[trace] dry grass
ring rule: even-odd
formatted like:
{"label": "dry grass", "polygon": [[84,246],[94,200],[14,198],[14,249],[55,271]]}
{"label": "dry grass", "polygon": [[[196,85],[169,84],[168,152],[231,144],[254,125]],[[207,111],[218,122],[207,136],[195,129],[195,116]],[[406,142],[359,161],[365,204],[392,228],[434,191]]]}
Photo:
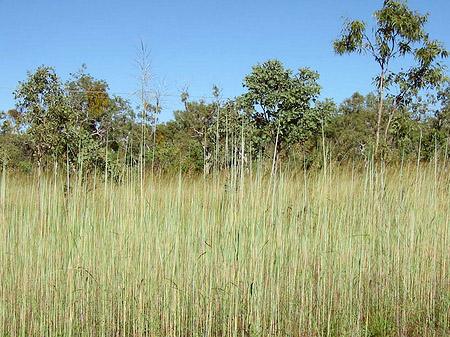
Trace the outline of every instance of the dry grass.
{"label": "dry grass", "polygon": [[243,177],[224,173],[217,177],[147,177],[142,195],[139,174],[126,172],[122,181],[116,182],[97,176],[72,178],[68,190],[64,174],[44,178],[39,198],[33,176],[3,175],[1,198],[0,265],[0,336],[448,336],[450,332],[450,286],[449,259],[450,173],[443,169],[435,171],[434,167],[391,169],[381,175],[373,169],[335,168],[328,172],[282,172],[272,179],[257,170]]}

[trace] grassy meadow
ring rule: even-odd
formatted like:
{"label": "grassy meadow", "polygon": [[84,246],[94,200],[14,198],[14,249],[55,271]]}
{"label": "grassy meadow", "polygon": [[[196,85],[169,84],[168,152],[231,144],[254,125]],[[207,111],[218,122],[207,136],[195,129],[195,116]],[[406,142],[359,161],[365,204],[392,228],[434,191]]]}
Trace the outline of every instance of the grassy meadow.
{"label": "grassy meadow", "polygon": [[259,166],[241,175],[237,170],[208,176],[170,175],[149,175],[142,179],[138,173],[126,170],[120,180],[108,179],[102,174],[80,175],[68,178],[64,172],[44,175],[39,188],[35,175],[21,175],[4,170],[1,178],[0,283],[0,336],[450,336],[450,170],[441,164],[432,163],[414,166],[378,168],[371,166],[366,168],[329,166],[326,170],[280,170],[272,175]]}

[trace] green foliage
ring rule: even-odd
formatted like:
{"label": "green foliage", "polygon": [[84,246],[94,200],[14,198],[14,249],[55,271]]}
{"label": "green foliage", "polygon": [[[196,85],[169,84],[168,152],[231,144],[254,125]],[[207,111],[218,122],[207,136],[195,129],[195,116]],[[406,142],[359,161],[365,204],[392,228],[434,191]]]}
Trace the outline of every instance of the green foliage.
{"label": "green foliage", "polygon": [[299,68],[298,73],[294,74],[290,69],[285,69],[279,60],[272,60],[254,66],[251,74],[245,77],[243,84],[249,91],[238,98],[238,106],[250,116],[253,126],[257,130],[254,134],[254,141],[264,147],[269,143],[276,144],[277,155],[283,150],[287,151],[292,144],[306,138],[311,122],[302,123],[304,115],[314,114],[312,105],[316,100],[320,92],[321,87],[316,83],[319,77],[318,73],[305,68]]}
{"label": "green foliage", "polygon": [[305,112],[301,121],[300,126],[302,132],[299,138],[301,144],[306,144],[308,143],[310,147],[316,147],[319,141],[320,143],[322,138],[322,133],[329,123],[331,122],[332,118],[336,111],[336,106],[333,100],[329,99],[325,99],[324,101],[317,101],[315,107]]}
{"label": "green foliage", "polygon": [[155,157],[158,168],[171,170],[176,169],[210,172],[213,167],[223,169],[235,165],[242,160],[248,161],[249,155],[246,151],[250,150],[252,138],[252,131],[248,124],[247,115],[239,113],[235,101],[220,103],[218,97],[218,90],[215,86],[216,102],[211,103],[200,101],[188,102],[188,95],[184,93],[182,100],[185,104],[185,109],[174,112],[175,120],[158,125],[156,134]]}
{"label": "green foliage", "polygon": [[436,123],[435,128],[441,132],[442,136],[448,137],[450,134],[450,86],[446,86],[448,87],[438,93],[438,98],[441,106],[442,107],[435,112]]}
{"label": "green foliage", "polygon": [[[69,157],[74,166],[82,165],[88,169],[98,166],[103,167],[105,163],[105,151],[111,151],[110,159],[115,160],[118,152],[126,150],[130,139],[133,134],[133,128],[138,129],[134,119],[134,114],[128,102],[120,97],[109,95],[107,81],[94,79],[86,70],[86,66],[84,65],[79,71],[72,75],[72,80],[65,84],[71,110],[76,123],[76,127],[70,145]],[[134,148],[131,152],[137,156],[138,149]],[[136,147],[140,144],[136,137],[135,141]]]}
{"label": "green foliage", "polygon": [[426,160],[432,159],[438,152],[446,158],[449,156],[450,152],[450,87],[448,87],[438,93],[438,102],[440,103],[440,107],[435,111],[433,116],[429,116],[423,124],[423,137],[422,141],[423,151],[423,158]]}
{"label": "green foliage", "polygon": [[186,97],[182,98],[185,104],[185,109],[176,111],[174,113],[175,120],[179,123],[181,128],[183,131],[185,138],[190,138],[195,140],[201,148],[203,155],[204,169],[207,174],[211,167],[212,155],[214,144],[214,135],[211,130],[215,116],[216,108],[216,104],[208,104],[204,101],[194,102],[188,102]]}
{"label": "green foliage", "polygon": [[[197,139],[192,137],[191,131],[178,121],[168,121],[157,126],[155,152],[155,168],[160,171],[167,172],[177,172],[181,170],[183,172],[200,172],[204,169],[203,150]],[[151,154],[148,152],[148,161],[150,161]]]}
{"label": "green foliage", "polygon": [[[417,97],[421,90],[439,88],[446,80],[444,65],[439,61],[448,56],[448,52],[444,47],[442,43],[436,40],[432,40],[424,29],[428,19],[428,15],[423,15],[410,9],[405,1],[385,0],[382,9],[374,13],[376,23],[372,30],[373,35],[369,36],[367,32],[367,25],[364,21],[353,20],[346,20],[341,35],[334,42],[334,51],[340,55],[357,52],[371,55],[380,67],[380,74],[374,78],[379,95],[377,127],[375,146],[376,153],[379,147],[383,118],[383,102],[386,90],[392,90],[386,95],[394,101],[393,109],[389,112],[389,120],[385,127],[384,141],[387,141],[391,122],[399,108],[407,106]],[[395,72],[390,69],[392,60],[409,55],[416,61],[409,69]]]}
{"label": "green foliage", "polygon": [[29,161],[19,161],[17,165],[21,173],[27,174],[31,173],[32,169],[32,163]]}
{"label": "green foliage", "polygon": [[[0,115],[2,122],[2,134],[15,135],[23,142],[19,146],[30,148],[38,163],[38,167],[45,163],[47,158],[49,163],[57,160],[64,163],[68,162],[74,171],[81,168],[90,170],[96,167],[102,168],[106,166],[106,158],[115,161],[126,161],[122,156],[125,152],[131,158],[137,156],[139,141],[134,113],[127,101],[120,97],[110,96],[108,92],[108,84],[102,80],[97,80],[87,73],[84,65],[80,71],[72,75],[72,80],[63,85],[57,76],[53,68],[42,66],[33,73],[28,71],[28,79],[20,83],[14,93],[17,103],[17,109],[9,111]],[[7,148],[15,145],[11,142],[5,141],[0,146]],[[15,164],[23,160],[24,152],[20,159],[16,153]],[[10,148],[7,153],[14,153]]]}
{"label": "green foliage", "polygon": [[25,135],[23,135],[7,132],[2,132],[0,135],[0,162],[5,164],[9,167],[14,167],[19,168],[24,163],[31,161],[32,152]]}
{"label": "green foliage", "polygon": [[16,118],[23,120],[27,127],[26,130],[34,153],[37,157],[39,167],[43,157],[47,155],[53,157],[57,157],[65,152],[69,137],[72,134],[75,121],[69,108],[68,101],[63,89],[62,84],[56,74],[54,69],[50,67],[40,66],[34,73],[28,72],[28,79],[23,82],[19,82],[19,86],[14,92],[15,99],[17,100],[17,106],[22,116]]}
{"label": "green foliage", "polygon": [[355,92],[351,97],[343,101],[331,121],[326,128],[326,133],[327,139],[333,142],[335,156],[338,161],[353,159],[366,159],[374,145],[373,141],[376,130],[376,122],[377,100],[376,96],[372,94],[365,96]]}
{"label": "green foliage", "polygon": [[211,129],[215,137],[215,156],[216,166],[220,168],[227,168],[237,164],[243,160],[247,162],[249,158],[253,159],[258,152],[258,144],[254,136],[256,131],[251,123],[247,114],[244,114],[239,111],[236,101],[230,100],[218,107],[217,114]]}
{"label": "green foliage", "polygon": [[[251,167],[250,160],[261,159],[271,166],[282,158],[292,165],[321,168],[328,155],[340,161],[367,160],[376,151],[387,159],[397,159],[420,154],[421,158],[428,160],[439,154],[449,155],[450,112],[450,90],[441,88],[446,79],[441,59],[448,55],[440,41],[431,40],[423,29],[428,17],[412,11],[402,1],[385,1],[382,9],[375,13],[376,24],[372,36],[368,35],[369,26],[365,22],[347,20],[341,35],[334,43],[336,54],[357,53],[370,53],[381,67],[380,75],[375,78],[379,96],[354,94],[337,108],[332,100],[318,101],[320,90],[318,73],[307,68],[299,68],[297,73],[285,68],[279,60],[272,60],[256,65],[242,82],[248,92],[233,100],[222,101],[220,88],[213,86],[213,101],[190,101],[186,90],[180,95],[185,108],[174,112],[174,121],[157,125],[157,116],[161,109],[161,93],[157,93],[154,106],[146,96],[136,115],[127,100],[110,94],[107,81],[96,79],[88,73],[85,65],[63,85],[52,68],[43,66],[28,74],[27,81],[21,82],[14,93],[17,100],[17,108],[0,113],[0,159],[9,166],[19,168],[25,163],[27,172],[37,160],[37,168],[56,161],[68,164],[73,172],[97,168],[116,176],[128,166],[140,165],[142,174],[147,167],[166,172],[181,170],[207,173],[221,169]],[[408,55],[413,56],[415,63],[410,69],[393,72],[389,66],[393,59]],[[425,100],[419,95],[429,90],[440,89],[437,99],[432,95]],[[429,109],[441,102],[441,108],[431,115]]]}
{"label": "green foliage", "polygon": [[84,65],[77,73],[71,74],[72,80],[66,83],[66,89],[69,96],[72,109],[76,112],[77,123],[82,125],[85,128],[95,130],[98,128],[98,123],[100,123],[104,116],[109,105],[108,85],[105,81],[94,79],[91,75],[86,72],[86,66]]}
{"label": "green foliage", "polygon": [[19,167],[21,163],[30,161],[32,153],[29,145],[27,141],[27,136],[21,131],[22,119],[22,114],[15,109],[11,109],[6,112],[0,111],[0,120],[1,124],[0,129],[0,159],[1,163],[9,167]]}
{"label": "green foliage", "polygon": [[[331,142],[333,146],[333,151],[336,159],[340,161],[359,160],[367,160],[371,158],[375,148],[375,143],[374,141],[377,129],[377,121],[378,99],[373,93],[364,96],[358,93],[356,93],[342,103],[326,128],[326,134],[327,140]],[[413,110],[406,107],[400,107],[390,121],[388,142],[389,146],[385,143],[380,147],[380,151],[386,159],[393,160],[401,160],[402,157],[413,157],[416,155],[420,141],[420,129],[424,127],[423,123]],[[389,122],[389,111],[395,108],[395,104],[391,99],[387,99],[384,106],[382,125],[384,128]]]}
{"label": "green foliage", "polygon": [[19,110],[15,109],[9,109],[6,113],[2,111],[0,113],[0,119],[2,122],[0,129],[2,134],[9,133],[14,133],[16,134],[21,133],[21,129],[23,125],[23,116]]}

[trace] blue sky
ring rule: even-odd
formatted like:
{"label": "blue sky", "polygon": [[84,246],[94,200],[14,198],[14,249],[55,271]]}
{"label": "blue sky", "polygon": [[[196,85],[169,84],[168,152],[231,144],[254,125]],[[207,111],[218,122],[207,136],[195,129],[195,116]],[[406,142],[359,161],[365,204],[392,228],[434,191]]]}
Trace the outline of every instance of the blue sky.
{"label": "blue sky", "polygon": [[[369,56],[335,56],[331,42],[339,35],[343,22],[343,16],[373,22],[372,13],[382,6],[382,0],[327,0],[305,1],[280,0],[276,1],[178,1],[102,1],[0,0],[0,111],[15,107],[12,92],[20,80],[26,80],[26,71],[35,69],[42,64],[55,67],[57,73],[64,81],[84,63],[95,78],[106,80],[114,93],[132,93],[140,87],[134,76],[140,74],[134,63],[137,47],[141,38],[149,49],[155,84],[164,80],[167,94],[163,103],[165,108],[161,115],[161,121],[171,119],[173,109],[181,108],[179,92],[186,84],[193,99],[211,96],[212,84],[222,87],[222,97],[234,97],[243,93],[242,79],[251,72],[252,66],[270,59],[280,59],[287,68],[309,67],[319,72],[323,98],[330,97],[338,103],[356,91],[365,94],[372,90],[372,78],[377,72],[377,66]],[[450,31],[448,21],[450,0],[409,0],[410,7],[422,13],[430,12],[427,29],[432,37],[442,41],[450,49]],[[137,97],[126,94],[123,96],[137,105]]]}

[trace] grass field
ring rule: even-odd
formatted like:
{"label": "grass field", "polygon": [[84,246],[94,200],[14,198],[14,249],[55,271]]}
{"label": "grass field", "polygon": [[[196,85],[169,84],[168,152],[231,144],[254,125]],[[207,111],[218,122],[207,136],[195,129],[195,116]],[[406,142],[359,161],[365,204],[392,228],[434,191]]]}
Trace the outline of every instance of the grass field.
{"label": "grass field", "polygon": [[104,175],[76,176],[67,180],[64,172],[44,176],[39,190],[35,177],[3,172],[1,189],[0,274],[0,336],[450,336],[450,171],[433,164],[420,167],[388,167],[384,172],[374,168],[329,167],[327,171],[281,171],[272,176],[257,168],[244,175],[228,172],[215,176],[149,176],[142,182],[137,174],[125,171],[122,181],[105,180]]}

